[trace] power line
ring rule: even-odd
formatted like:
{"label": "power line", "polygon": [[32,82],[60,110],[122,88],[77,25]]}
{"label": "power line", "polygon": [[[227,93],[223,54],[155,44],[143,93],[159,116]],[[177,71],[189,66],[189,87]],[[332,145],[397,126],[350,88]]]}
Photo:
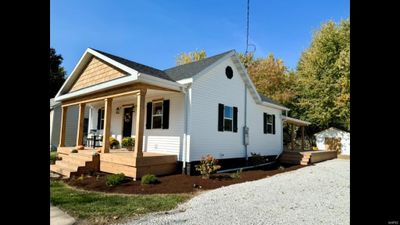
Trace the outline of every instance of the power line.
{"label": "power line", "polygon": [[246,48],[245,55],[247,55],[248,51],[248,46],[249,46],[248,42],[249,36],[249,6],[250,0],[247,0],[247,27],[246,42]]}

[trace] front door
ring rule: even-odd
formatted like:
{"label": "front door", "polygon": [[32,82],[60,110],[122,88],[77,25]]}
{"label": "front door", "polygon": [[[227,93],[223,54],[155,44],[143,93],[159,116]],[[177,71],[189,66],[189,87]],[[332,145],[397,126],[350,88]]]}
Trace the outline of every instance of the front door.
{"label": "front door", "polygon": [[124,108],[123,121],[123,137],[131,137],[132,129],[132,127],[133,107],[129,107],[131,108]]}

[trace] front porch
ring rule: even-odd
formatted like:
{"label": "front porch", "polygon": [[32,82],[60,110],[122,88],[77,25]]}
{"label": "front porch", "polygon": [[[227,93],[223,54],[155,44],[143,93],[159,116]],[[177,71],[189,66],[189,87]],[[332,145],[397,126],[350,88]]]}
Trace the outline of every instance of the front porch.
{"label": "front porch", "polygon": [[[82,96],[78,98],[69,99],[62,102],[60,138],[59,146],[57,150],[61,157],[63,162],[58,162],[50,168],[53,172],[58,172],[68,177],[82,172],[97,171],[112,173],[123,173],[127,176],[135,179],[140,178],[146,174],[163,175],[172,173],[176,171],[177,155],[173,154],[163,154],[161,149],[157,152],[145,152],[144,135],[145,111],[145,96],[150,94],[150,98],[156,98],[158,103],[164,94],[178,93],[178,91],[141,83],[137,83],[101,92],[94,93]],[[91,106],[104,105],[104,113],[101,122],[101,129],[97,130],[102,133],[101,147],[97,148],[89,148],[84,140],[83,116],[86,104]],[[66,114],[68,107],[74,105],[79,105],[77,137],[75,146],[65,146]],[[133,151],[128,151],[125,149],[111,149],[109,140],[113,136],[119,139],[123,137],[133,137],[135,141]],[[129,129],[122,128],[123,119],[112,115],[121,113],[115,112],[115,105],[124,109],[126,103],[130,103],[125,107],[135,108],[134,113],[131,109],[130,114],[133,118],[130,120]],[[79,153],[71,153],[72,149],[77,149]],[[92,155],[98,153],[98,159]],[[85,165],[89,165],[89,168],[84,169]],[[163,117],[168,119],[167,114]],[[126,129],[129,134],[125,134]]]}
{"label": "front porch", "polygon": [[[85,148],[84,150],[80,150],[76,153],[70,153],[75,147],[58,147],[58,153],[62,160],[56,161],[56,165],[62,166],[63,171],[54,171],[62,174],[66,176],[78,175],[85,172],[94,172],[98,171],[116,174],[117,173],[124,173],[127,177],[138,178],[146,174],[163,175],[174,173],[177,167],[177,157],[176,155],[147,152],[143,152],[143,157],[136,158],[134,152],[123,149],[112,149],[107,153],[99,153],[96,158],[96,150],[91,148]],[[87,160],[82,164],[82,160]],[[57,170],[56,169],[53,165],[53,170]],[[86,168],[79,168],[79,166],[84,167]]]}

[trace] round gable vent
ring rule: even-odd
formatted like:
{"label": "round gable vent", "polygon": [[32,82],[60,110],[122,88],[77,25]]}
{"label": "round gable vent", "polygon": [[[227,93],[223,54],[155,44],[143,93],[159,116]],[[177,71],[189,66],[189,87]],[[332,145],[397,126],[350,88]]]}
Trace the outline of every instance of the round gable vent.
{"label": "round gable vent", "polygon": [[227,66],[225,70],[225,73],[228,79],[231,79],[233,76],[233,71],[231,67],[229,66]]}

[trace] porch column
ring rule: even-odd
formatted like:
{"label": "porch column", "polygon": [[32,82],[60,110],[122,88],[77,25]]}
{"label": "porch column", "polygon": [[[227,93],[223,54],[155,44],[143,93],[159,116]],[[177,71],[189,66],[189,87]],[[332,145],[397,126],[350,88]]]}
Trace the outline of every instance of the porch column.
{"label": "porch column", "polygon": [[110,130],[111,122],[112,104],[112,98],[109,98],[105,99],[105,110],[104,121],[103,136],[102,153],[109,153],[109,144]]}
{"label": "porch column", "polygon": [[134,155],[135,158],[143,157],[143,145],[144,125],[144,118],[145,102],[145,98],[147,90],[148,89],[140,89],[140,90],[137,95],[136,120],[135,142]]}
{"label": "porch column", "polygon": [[302,135],[301,150],[304,151],[304,126],[301,126],[302,134]]}
{"label": "porch column", "polygon": [[296,150],[294,148],[294,139],[295,141],[294,134],[295,134],[294,130],[294,126],[295,125],[291,124],[291,147],[292,151]]}
{"label": "porch column", "polygon": [[83,145],[83,132],[84,118],[85,108],[86,104],[84,103],[80,103],[79,106],[78,123],[77,131],[77,135],[76,146]]}
{"label": "porch column", "polygon": [[68,108],[67,106],[62,106],[61,109],[61,117],[60,132],[59,147],[65,147],[65,140],[66,124],[66,120]]}

